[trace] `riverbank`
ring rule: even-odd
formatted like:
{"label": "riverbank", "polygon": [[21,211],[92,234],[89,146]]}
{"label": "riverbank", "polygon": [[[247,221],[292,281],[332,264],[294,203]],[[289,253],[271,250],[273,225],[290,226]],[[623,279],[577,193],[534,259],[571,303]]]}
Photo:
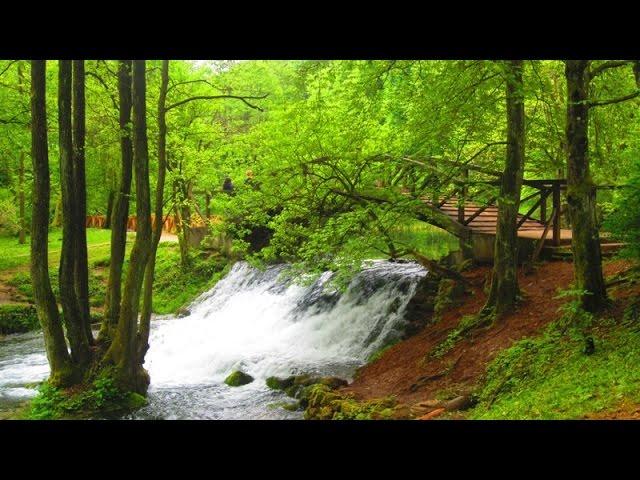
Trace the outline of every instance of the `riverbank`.
{"label": "riverbank", "polygon": [[[448,350],[442,346],[454,338],[451,334],[463,318],[478,312],[486,300],[485,285],[490,273],[489,267],[477,267],[463,274],[471,285],[460,304],[447,309],[438,321],[429,325],[416,335],[389,348],[376,359],[358,370],[354,382],[337,392],[362,402],[391,397],[395,400],[394,418],[508,418],[531,419],[560,418],[637,418],[640,407],[640,369],[636,369],[640,348],[640,335],[635,311],[640,288],[637,282],[618,284],[610,289],[611,307],[597,318],[580,318],[571,297],[560,293],[570,287],[573,277],[572,263],[558,261],[541,264],[531,275],[519,277],[523,298],[516,311],[489,328],[473,332],[471,336],[457,339]],[[630,266],[628,262],[616,260],[604,263],[604,271],[608,279],[614,278]],[[593,339],[594,351],[584,353],[588,336]],[[467,408],[463,410],[447,409],[447,402],[454,401],[454,406]]]}
{"label": "riverbank", "polygon": [[[153,314],[173,314],[185,307],[201,293],[211,288],[228,270],[229,261],[225,258],[205,252],[194,251],[192,265],[187,269],[181,269],[179,249],[176,235],[164,234],[158,249],[156,264],[153,304]],[[0,237],[0,247],[8,253],[0,261],[0,335],[37,330],[39,326],[33,305],[33,294],[29,272],[30,248],[28,238],[25,244],[20,245],[16,237]],[[99,322],[103,314],[110,259],[110,230],[87,228],[90,306],[92,317],[95,322]],[[54,293],[58,295],[56,279],[58,274],[61,236],[61,230],[51,230],[49,237],[49,272]],[[130,232],[127,237],[127,249],[123,268],[125,272],[128,267],[129,255],[136,234]]]}

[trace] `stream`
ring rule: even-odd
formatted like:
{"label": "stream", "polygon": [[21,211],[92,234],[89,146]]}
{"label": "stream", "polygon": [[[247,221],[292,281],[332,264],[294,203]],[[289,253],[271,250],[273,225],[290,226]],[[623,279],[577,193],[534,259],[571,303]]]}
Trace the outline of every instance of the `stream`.
{"label": "stream", "polygon": [[[243,262],[236,263],[227,276],[193,302],[186,317],[165,316],[153,318],[149,350],[144,364],[151,377],[147,406],[126,417],[132,419],[301,419],[302,412],[291,412],[277,406],[278,402],[291,400],[282,393],[268,389],[264,381],[270,376],[285,376],[304,373],[336,376],[351,380],[356,368],[364,364],[371,354],[401,335],[405,310],[426,270],[414,263],[395,263],[384,261],[373,261],[354,277],[345,291],[340,292],[330,287],[331,272],[324,272],[312,285],[300,285],[284,281],[281,274],[288,266],[276,266],[260,271]],[[0,340],[0,415],[15,408],[36,394],[33,384],[47,378],[48,370],[41,332],[6,336]],[[231,388],[222,382],[230,372],[238,368],[256,378],[251,384]]]}

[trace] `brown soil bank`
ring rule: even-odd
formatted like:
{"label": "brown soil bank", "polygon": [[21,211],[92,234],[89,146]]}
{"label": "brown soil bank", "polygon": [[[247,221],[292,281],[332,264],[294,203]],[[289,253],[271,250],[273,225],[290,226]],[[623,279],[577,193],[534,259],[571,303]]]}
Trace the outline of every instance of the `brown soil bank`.
{"label": "brown soil bank", "polygon": [[[448,309],[439,322],[429,325],[416,335],[390,348],[377,360],[363,367],[359,370],[353,383],[341,390],[345,393],[352,393],[357,400],[369,400],[395,394],[399,404],[408,406],[400,416],[413,418],[433,410],[434,400],[454,397],[468,393],[476,388],[481,380],[488,364],[498,352],[512,345],[515,341],[540,333],[545,326],[559,317],[558,309],[568,299],[556,298],[558,290],[568,288],[573,279],[573,263],[562,261],[542,263],[531,275],[519,274],[520,287],[524,297],[517,310],[500,321],[493,327],[475,332],[470,338],[460,340],[454,348],[438,359],[431,356],[433,349],[446,339],[449,332],[456,327],[463,316],[476,314],[485,303],[484,284],[490,274],[490,267],[477,267],[463,274],[471,283],[470,291],[466,294],[459,306]],[[616,260],[604,264],[605,275],[609,277],[617,274],[629,267],[626,261]],[[417,404],[426,403],[427,407],[421,412]]]}

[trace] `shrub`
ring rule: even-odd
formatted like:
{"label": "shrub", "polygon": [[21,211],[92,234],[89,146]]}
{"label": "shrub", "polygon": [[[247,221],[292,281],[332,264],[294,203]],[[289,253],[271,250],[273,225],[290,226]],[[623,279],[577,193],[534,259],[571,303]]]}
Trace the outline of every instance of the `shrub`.
{"label": "shrub", "polygon": [[33,305],[23,304],[5,304],[0,306],[0,334],[22,333],[34,330],[40,328],[36,310]]}

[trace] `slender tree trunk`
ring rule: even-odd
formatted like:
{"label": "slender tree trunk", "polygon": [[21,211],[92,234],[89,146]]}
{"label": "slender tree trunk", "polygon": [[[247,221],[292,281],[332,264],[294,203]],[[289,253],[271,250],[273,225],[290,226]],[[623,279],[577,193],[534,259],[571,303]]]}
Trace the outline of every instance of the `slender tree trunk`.
{"label": "slender tree trunk", "polygon": [[[24,152],[21,152],[19,158],[19,177],[18,192],[19,214],[20,229],[19,232],[19,244],[26,244],[26,230],[25,207],[25,196],[24,189],[25,189],[24,180],[25,169],[24,162]],[[48,224],[48,217],[47,222]]]}
{"label": "slender tree trunk", "polygon": [[67,348],[55,298],[51,287],[48,270],[48,232],[50,193],[46,108],[46,60],[32,60],[31,65],[31,114],[32,144],[31,151],[34,180],[32,198],[31,255],[30,269],[36,307],[39,320],[43,330],[46,353],[50,369],[49,381],[56,386],[67,386],[74,382],[74,374],[70,357]]}
{"label": "slender tree trunk", "polygon": [[[24,152],[21,150],[19,158],[18,187],[19,220],[19,224],[20,228],[19,233],[19,244],[26,244],[26,230],[25,207],[25,188],[24,177],[25,173],[24,156]],[[24,74],[22,68],[22,62],[18,62],[18,89],[21,94],[25,94],[24,81]]]}
{"label": "slender tree trunk", "polygon": [[54,214],[51,223],[51,227],[59,228],[62,224],[62,196],[61,194],[57,196],[55,207],[54,210]]}
{"label": "slender tree trunk", "polygon": [[150,259],[146,269],[143,287],[143,303],[140,323],[138,347],[139,362],[143,364],[146,353],[149,347],[148,343],[150,330],[150,322],[152,311],[154,273],[157,248],[162,234],[163,218],[164,187],[167,161],[166,156],[166,137],[167,133],[166,118],[166,100],[169,78],[169,61],[163,59],[161,73],[161,84],[158,102],[158,172],[155,205],[155,222],[154,226]]}
{"label": "slender tree trunk", "polygon": [[107,205],[105,219],[104,229],[111,229],[111,223],[113,212],[113,208],[116,196],[116,192],[113,190],[109,190],[107,201]]}
{"label": "slender tree trunk", "polygon": [[491,286],[487,302],[483,309],[483,314],[495,313],[497,317],[514,310],[519,292],[517,277],[517,217],[519,208],[524,166],[525,115],[524,110],[523,77],[523,63],[520,59],[506,62],[507,146],[505,167],[502,178],[500,195],[498,199],[498,217],[494,250],[494,264]]}
{"label": "slender tree trunk", "polygon": [[72,129],[73,145],[73,167],[75,198],[75,219],[74,223],[75,233],[74,266],[74,287],[78,301],[81,319],[87,341],[91,346],[94,342],[93,335],[91,329],[91,324],[89,300],[88,255],[86,225],[86,189],[85,166],[85,138],[86,134],[85,119],[85,71],[84,60],[73,60],[73,125]]}
{"label": "slender tree trunk", "polygon": [[136,237],[131,254],[129,267],[125,282],[117,328],[113,341],[105,357],[106,361],[115,364],[117,371],[116,377],[123,388],[145,394],[150,379],[139,363],[137,352],[137,325],[140,296],[145,270],[150,255],[151,245],[150,191],[149,184],[147,130],[146,121],[146,98],[145,60],[134,60],[132,64],[133,77],[132,92],[134,163],[136,187],[136,212],[137,218]]}
{"label": "slender tree trunk", "polygon": [[567,60],[565,69],[568,99],[566,132],[568,153],[567,203],[572,226],[572,245],[574,261],[574,272],[576,288],[588,292],[581,296],[582,305],[588,312],[595,312],[604,307],[607,301],[606,289],[602,271],[599,234],[596,221],[595,195],[596,191],[589,170],[588,147],[588,82],[587,77],[588,61],[578,60]]}
{"label": "slender tree trunk", "polygon": [[74,273],[74,251],[77,245],[75,222],[77,218],[77,199],[74,182],[72,127],[71,129],[72,69],[71,61],[65,60],[59,60],[58,110],[60,171],[60,180],[62,200],[62,224],[63,230],[59,276],[60,298],[67,332],[67,336],[71,349],[72,361],[82,368],[88,365],[90,358],[89,344],[84,328],[81,311],[75,290]]}
{"label": "slender tree trunk", "polygon": [[105,316],[100,334],[100,340],[112,336],[113,330],[117,324],[120,310],[122,274],[126,245],[127,222],[129,213],[129,198],[131,190],[133,151],[130,125],[131,121],[132,95],[131,60],[121,60],[119,66],[118,79],[119,89],[119,122],[120,128],[121,170],[120,183],[111,219],[111,257],[108,281],[106,293]]}
{"label": "slender tree trunk", "polygon": [[189,200],[187,183],[182,179],[176,179],[173,186],[173,190],[176,207],[177,221],[177,233],[179,244],[181,259],[181,268],[186,269],[190,264],[189,251],[191,216],[191,211],[188,202]]}

